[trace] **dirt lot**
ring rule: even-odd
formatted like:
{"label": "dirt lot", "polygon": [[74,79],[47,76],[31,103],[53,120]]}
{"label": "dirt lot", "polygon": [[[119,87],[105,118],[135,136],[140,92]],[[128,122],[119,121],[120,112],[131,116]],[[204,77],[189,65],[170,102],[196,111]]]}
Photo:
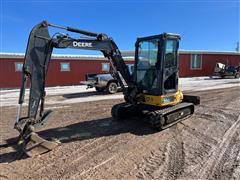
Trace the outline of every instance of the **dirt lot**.
{"label": "dirt lot", "polygon": [[0,179],[177,179],[240,179],[240,92],[238,87],[195,92],[188,93],[201,96],[201,104],[196,109],[196,113],[188,119],[170,128],[160,132],[156,132],[140,119],[129,119],[122,122],[115,121],[111,118],[110,111],[112,105],[121,102],[121,99],[77,103],[64,105],[60,104],[55,105],[55,114],[46,126],[39,130],[41,135],[45,137],[53,137],[61,140],[62,145],[53,151],[35,158],[19,157],[19,153],[16,152],[14,142],[17,132],[12,129],[16,112],[16,108],[11,106],[1,108],[1,118],[0,122],[1,130],[0,153]]}

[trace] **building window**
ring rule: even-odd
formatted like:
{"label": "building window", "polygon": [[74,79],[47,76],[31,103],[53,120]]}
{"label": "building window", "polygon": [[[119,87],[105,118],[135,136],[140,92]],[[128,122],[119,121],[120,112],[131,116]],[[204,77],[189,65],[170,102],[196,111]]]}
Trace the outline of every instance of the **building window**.
{"label": "building window", "polygon": [[15,71],[22,71],[23,65],[23,63],[21,62],[16,62],[15,65]]}
{"label": "building window", "polygon": [[61,69],[61,71],[70,71],[70,63],[60,63]]}
{"label": "building window", "polygon": [[202,58],[201,54],[192,54],[191,57],[191,69],[202,69]]}
{"label": "building window", "polygon": [[109,63],[102,63],[102,71],[109,72],[110,68],[110,67]]}

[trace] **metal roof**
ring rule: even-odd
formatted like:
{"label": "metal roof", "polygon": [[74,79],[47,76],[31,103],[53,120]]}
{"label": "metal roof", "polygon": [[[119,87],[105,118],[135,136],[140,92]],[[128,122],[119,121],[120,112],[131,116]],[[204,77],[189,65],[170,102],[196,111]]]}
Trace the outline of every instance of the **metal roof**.
{"label": "metal roof", "polygon": [[[78,59],[83,60],[106,60],[106,58],[104,56],[100,55],[77,55],[61,54],[53,54],[51,58],[52,59],[68,59],[75,60],[73,59],[80,60]],[[3,58],[8,59],[12,58],[17,59],[23,59],[25,55],[24,53],[10,53],[0,52],[0,58],[3,59]],[[126,60],[132,60],[135,58],[131,56],[124,56],[122,57]]]}
{"label": "metal roof", "polygon": [[[61,54],[53,54],[51,59],[68,59],[75,60],[73,59],[91,60],[106,60],[106,58],[104,56],[100,55],[79,55]],[[211,54],[230,55],[240,55],[240,52],[228,51],[218,51],[200,50],[179,50],[179,54]],[[21,59],[24,58],[25,54],[26,53],[12,53],[0,52],[0,58],[17,58]],[[128,50],[130,51],[123,51],[121,52],[124,59],[127,60],[133,60],[134,58],[135,51]]]}
{"label": "metal roof", "polygon": [[218,51],[202,50],[179,50],[179,53],[182,54],[217,54],[232,55],[240,55],[240,52],[232,51]]}
{"label": "metal roof", "polygon": [[[180,49],[179,52],[179,54],[217,54],[232,55],[240,55],[240,52],[232,51],[219,51],[203,50],[186,50]],[[122,51],[122,54],[124,54],[128,56],[134,56],[135,52],[136,51],[127,50],[129,51]]]}

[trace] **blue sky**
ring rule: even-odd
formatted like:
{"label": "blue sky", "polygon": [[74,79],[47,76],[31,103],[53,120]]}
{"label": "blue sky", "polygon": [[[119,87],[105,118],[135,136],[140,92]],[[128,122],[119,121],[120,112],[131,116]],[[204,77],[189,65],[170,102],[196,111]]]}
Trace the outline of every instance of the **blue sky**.
{"label": "blue sky", "polygon": [[[47,20],[51,23],[79,28],[97,32],[104,32],[113,38],[121,50],[134,50],[134,44],[137,37],[147,36],[164,32],[174,32],[178,33],[182,36],[182,40],[180,44],[180,49],[191,50],[206,50],[233,51],[236,47],[236,42],[240,40],[240,1],[219,1],[196,1],[184,0],[180,1],[174,0],[170,1],[156,1],[152,0],[146,1],[127,1],[89,0],[77,1],[79,0],[59,1],[55,0],[37,1],[1,0],[1,48],[0,52],[25,52],[28,36],[30,31],[33,26],[43,20]],[[65,49],[60,51],[58,50],[53,52],[60,54],[90,54],[90,52]]]}

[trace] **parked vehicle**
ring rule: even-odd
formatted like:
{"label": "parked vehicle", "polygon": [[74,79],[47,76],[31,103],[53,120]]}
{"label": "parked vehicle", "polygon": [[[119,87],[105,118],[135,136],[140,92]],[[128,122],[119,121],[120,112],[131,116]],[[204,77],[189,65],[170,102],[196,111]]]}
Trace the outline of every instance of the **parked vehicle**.
{"label": "parked vehicle", "polygon": [[[86,78],[85,76],[86,81],[81,81],[80,83],[88,86],[86,87],[89,88],[95,88],[97,92],[101,92],[106,91],[110,94],[114,94],[117,93],[120,88],[120,85],[117,79],[113,77],[111,73],[107,73],[103,74],[86,74]],[[132,74],[134,67],[134,65],[132,64],[127,64],[129,71]]]}
{"label": "parked vehicle", "polygon": [[240,66],[231,66],[220,63],[216,63],[216,66],[214,70],[214,75],[223,78],[227,76],[230,76],[235,78],[239,78],[240,76]]}

